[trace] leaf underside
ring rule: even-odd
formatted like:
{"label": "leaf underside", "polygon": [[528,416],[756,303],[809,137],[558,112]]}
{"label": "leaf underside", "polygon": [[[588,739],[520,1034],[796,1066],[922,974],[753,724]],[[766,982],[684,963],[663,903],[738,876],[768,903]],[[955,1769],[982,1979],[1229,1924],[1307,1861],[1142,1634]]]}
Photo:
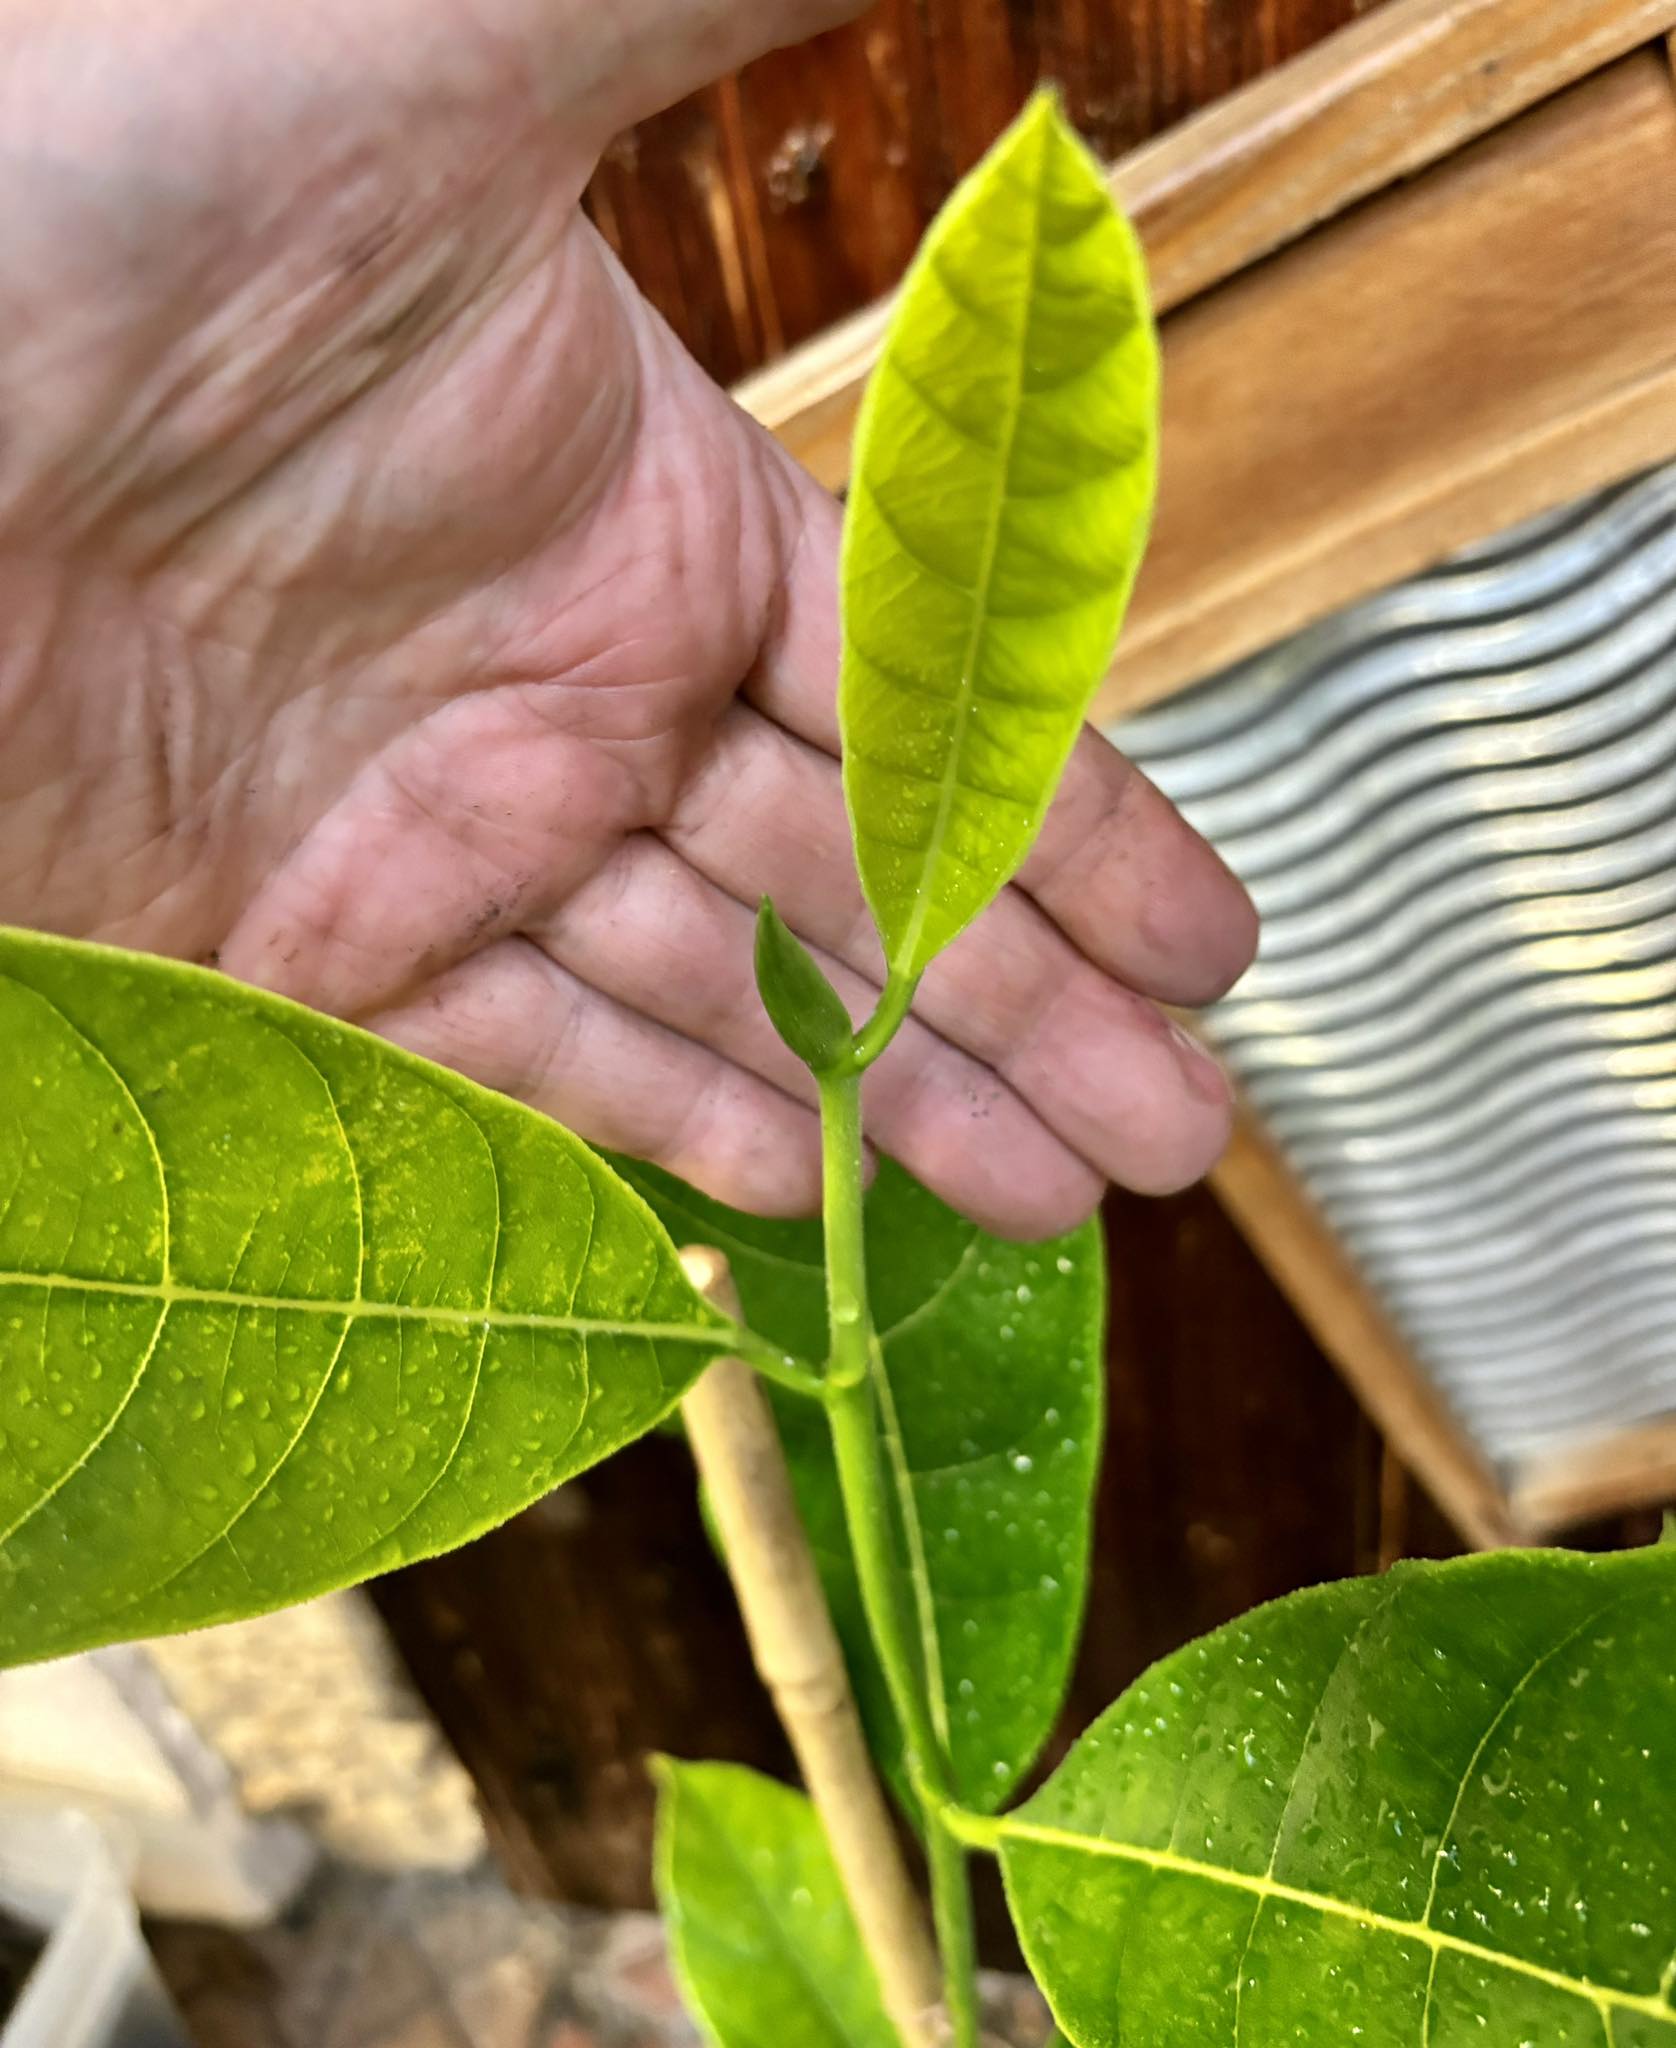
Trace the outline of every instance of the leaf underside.
{"label": "leaf underside", "polygon": [[1155,483],[1158,368],[1141,255],[1093,160],[1047,95],[1039,96],[955,194],[929,231],[909,272],[861,412],[840,569],[844,642],[839,693],[845,780],[860,873],[893,969],[913,976],[1000,890],[1031,844],[1112,649],[1145,541]]}
{"label": "leaf underside", "polygon": [[[1021,1246],[990,1237],[883,1160],[865,1203],[868,1273],[885,1366],[880,1426],[894,1487],[932,1709],[963,1798],[990,1811],[1014,1788],[1047,1737],[1063,1695],[1085,1599],[1092,1499],[1102,1433],[1104,1248],[1096,1222],[1049,1243]],[[725,1208],[652,1168],[620,1162],[679,1243],[708,1242],[728,1254],[750,1326],[804,1357],[825,1350],[824,1268],[819,1224],[762,1221]],[[802,1510],[877,1754],[893,1757],[898,1737],[864,1622],[824,1418],[811,1403],[777,1393],[775,1406]]]}
{"label": "leaf underside", "polygon": [[20,932],[0,933],[0,1664],[264,1611],[465,1541],[652,1425],[718,1347],[720,1319],[692,1293],[655,1218],[580,1141],[539,1116],[353,1029],[196,968]]}
{"label": "leaf underside", "polygon": [[736,1765],[661,1763],[657,1767],[660,1794],[655,1870],[675,1964],[688,2006],[719,2048],[898,2048],[815,1811],[804,1796]]}
{"label": "leaf underside", "polygon": [[1156,1666],[1085,1735],[1043,1790],[1003,1823],[1002,1858],[1013,1915],[1032,1968],[1078,2048],[1293,2048],[1298,2042],[1397,2048],[1676,2048],[1676,1557],[1667,1548],[1599,1558],[1560,1553],[1506,1553],[1319,1589],[1265,1608]]}

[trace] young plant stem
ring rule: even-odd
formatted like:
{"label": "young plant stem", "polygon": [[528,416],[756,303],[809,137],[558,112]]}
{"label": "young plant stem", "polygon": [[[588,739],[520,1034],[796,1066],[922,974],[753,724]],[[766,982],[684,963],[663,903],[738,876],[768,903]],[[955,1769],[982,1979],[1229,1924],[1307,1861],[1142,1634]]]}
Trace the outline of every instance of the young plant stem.
{"label": "young plant stem", "polygon": [[893,969],[889,972],[878,1006],[854,1039],[851,1057],[853,1072],[863,1072],[888,1044],[906,1017],[918,986],[919,976],[905,976]]}
{"label": "young plant stem", "polygon": [[813,1400],[825,1400],[824,1378],[812,1368],[793,1356],[766,1342],[741,1324],[735,1332],[737,1355],[758,1373],[789,1391]]}
{"label": "young plant stem", "polygon": [[[907,2048],[933,2048],[932,2020],[941,1996],[938,1959],[870,1757],[839,1645],[797,1508],[772,1413],[750,1366],[735,1357],[715,1361],[683,1400],[683,1414],[697,1463],[705,1482],[756,1664],[793,1745],[806,1787],[820,1817],[889,2015]],[[680,1253],[688,1278],[713,1303],[737,1319],[740,1307],[724,1257],[708,1247],[694,1247]]]}
{"label": "young plant stem", "polygon": [[948,1763],[933,1721],[919,1641],[918,1620],[900,1554],[898,1526],[880,1433],[876,1377],[883,1369],[869,1309],[862,1219],[863,1155],[859,1062],[848,1070],[819,1076],[823,1147],[823,1208],[831,1349],[827,1377],[827,1410],[845,1516],[866,1618],[903,1739],[908,1777],[922,1810],[935,1921],[942,1953],[944,1994],[952,2048],[975,2048],[978,2025],[974,1942],[965,1848],[945,1826],[944,1811],[954,1804]]}

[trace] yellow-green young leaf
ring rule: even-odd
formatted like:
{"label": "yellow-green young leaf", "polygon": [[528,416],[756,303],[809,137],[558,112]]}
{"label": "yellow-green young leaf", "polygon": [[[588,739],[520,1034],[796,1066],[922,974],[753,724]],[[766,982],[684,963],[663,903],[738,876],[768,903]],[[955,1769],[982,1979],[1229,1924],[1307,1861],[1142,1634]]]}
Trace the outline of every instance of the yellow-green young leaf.
{"label": "yellow-green young leaf", "polygon": [[[1093,1492],[1101,1443],[1105,1274],[1102,1234],[1096,1221],[1050,1242],[1022,1246],[992,1238],[882,1159],[864,1209],[871,1300],[881,1339],[880,1416],[918,1649],[931,1708],[956,1791],[969,1805],[991,1811],[1002,1803],[1036,1758],[1063,1701],[1086,1593]],[[727,1254],[750,1328],[792,1352],[818,1356],[826,1329],[820,1224],[744,1217],[652,1168],[621,1162],[678,1242],[712,1243]],[[814,1402],[772,1392],[796,1491],[876,1754],[892,1769],[900,1741],[865,1621],[823,1409]]]}
{"label": "yellow-green young leaf", "polygon": [[899,2048],[814,1810],[804,1796],[739,1766],[660,1762],[655,1876],[678,1977],[689,2007],[716,2048]]}
{"label": "yellow-green young leaf", "polygon": [[843,641],[840,698],[845,780],[860,874],[893,970],[912,977],[996,895],[1029,850],[1113,646],[1146,535],[1155,481],[1158,365],[1141,255],[1089,152],[1042,93],[956,192],[932,226],[909,272],[861,411],[840,570]]}
{"label": "yellow-green young leaf", "polygon": [[0,932],[0,1664],[263,1611],[463,1542],[654,1424],[719,1346],[722,1322],[686,1284],[664,1232],[636,1194],[575,1138],[539,1116],[360,1032],[203,970],[21,932]]}
{"label": "yellow-green young leaf", "polygon": [[1299,2043],[1396,2048],[1676,2048],[1676,1552],[1660,1547],[1611,1557],[1519,1552],[1415,1568],[1296,1595],[1229,1626],[1153,1668],[1081,1739],[1047,1785],[998,1829],[1011,1908],[1030,1964],[1077,2048],[1296,2048]]}

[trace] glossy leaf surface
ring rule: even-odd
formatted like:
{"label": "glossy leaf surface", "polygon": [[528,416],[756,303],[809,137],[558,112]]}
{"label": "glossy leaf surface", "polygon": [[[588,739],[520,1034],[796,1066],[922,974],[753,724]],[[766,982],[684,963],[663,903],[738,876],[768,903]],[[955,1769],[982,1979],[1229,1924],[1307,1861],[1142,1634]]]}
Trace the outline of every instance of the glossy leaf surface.
{"label": "glossy leaf surface", "polygon": [[0,1663],[262,1611],[463,1542],[646,1429],[670,1407],[717,1346],[721,1320],[693,1294],[655,1217],[582,1142],[533,1113],[343,1025],[196,968],[10,931],[0,933],[0,1616]]}
{"label": "glossy leaf surface", "polygon": [[737,1765],[675,1763],[660,1761],[656,1879],[675,1966],[689,2008],[719,2048],[899,2048],[814,1809],[803,1795]]}
{"label": "glossy leaf surface", "polygon": [[[1104,1250],[1097,1222],[1047,1244],[1020,1246],[992,1238],[945,1206],[892,1163],[884,1160],[864,1207],[869,1275],[886,1376],[880,1417],[902,1522],[932,1708],[963,1798],[984,1810],[1000,1804],[1040,1750],[1063,1696],[1086,1592],[1092,1494],[1100,1446],[1103,1381]],[[679,1243],[712,1243],[729,1257],[750,1326],[805,1358],[824,1353],[825,1289],[819,1224],[763,1221],[726,1209],[651,1168],[624,1165]],[[777,1394],[776,1409],[804,1516],[877,1751],[890,1758],[897,1739],[866,1633],[823,1414],[814,1404]]]}
{"label": "glossy leaf surface", "polygon": [[784,923],[769,899],[764,898],[759,910],[755,943],[755,972],[759,993],[777,1032],[790,1049],[814,1071],[823,1071],[850,1049],[852,1023],[841,1000],[810,953]]}
{"label": "glossy leaf surface", "polygon": [[1259,1611],[1156,1666],[1084,1736],[1046,1786],[1001,1827],[1009,1898],[1030,1964],[1078,2048],[1143,2041],[1151,2048],[1278,2048],[1341,2041],[1382,2048],[1676,2048],[1676,1555],[1664,1548],[1608,1557],[1510,1552],[1309,1591]]}
{"label": "glossy leaf surface", "polygon": [[1029,849],[1111,652],[1144,544],[1155,484],[1158,368],[1141,255],[1092,158],[1046,94],[1039,95],[939,213],[909,271],[860,415],[840,571],[843,645],[840,698],[845,780],[861,876],[892,967],[914,975],[999,891]]}

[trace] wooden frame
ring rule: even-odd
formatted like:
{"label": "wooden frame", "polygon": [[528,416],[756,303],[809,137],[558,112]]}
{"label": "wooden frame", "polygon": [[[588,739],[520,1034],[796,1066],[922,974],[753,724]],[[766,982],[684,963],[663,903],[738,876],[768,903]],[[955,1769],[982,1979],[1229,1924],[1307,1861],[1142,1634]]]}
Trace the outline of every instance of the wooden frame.
{"label": "wooden frame", "polygon": [[[1554,93],[1676,26],[1673,0],[1389,0],[1377,12],[1128,155],[1112,168],[1111,184],[1145,243],[1157,311],[1164,316],[1368,196],[1420,171]],[[890,310],[887,302],[863,311],[736,386],[735,396],[830,488],[843,483],[857,406]]]}
{"label": "wooden frame", "polygon": [[[1391,0],[1376,13],[1115,165],[1110,181],[1138,225],[1152,268],[1165,356],[1164,496],[1121,651],[1094,715],[1110,721],[1488,534],[1676,453],[1676,89],[1671,46],[1676,0]],[[1214,1180],[1220,1197],[1402,1457],[1473,1544],[1530,1540],[1583,1518],[1647,1503],[1676,1492],[1676,1423],[1624,1434],[1536,1474],[1511,1497],[1452,1419],[1292,1176],[1249,1116]],[[829,486],[843,481],[857,402],[889,309],[876,306],[746,382],[735,395]]]}

